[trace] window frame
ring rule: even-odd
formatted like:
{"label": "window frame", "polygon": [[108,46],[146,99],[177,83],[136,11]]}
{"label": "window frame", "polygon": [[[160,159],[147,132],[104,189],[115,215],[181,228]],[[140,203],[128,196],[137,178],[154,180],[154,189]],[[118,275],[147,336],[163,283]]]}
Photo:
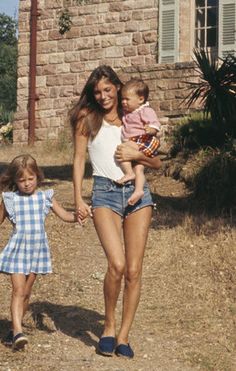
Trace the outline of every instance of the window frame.
{"label": "window frame", "polygon": [[[203,48],[204,49],[212,55],[216,56],[218,55],[219,43],[219,0],[215,0],[215,4],[213,5],[208,5],[208,0],[203,0],[205,5],[201,6],[197,6],[197,0],[194,0],[194,47],[195,49],[199,49]],[[211,9],[215,9],[216,11],[216,22],[214,26],[210,25],[209,26],[207,22],[208,20],[208,10],[210,10]],[[215,29],[215,33],[216,45],[214,46],[207,46],[209,34],[208,31],[213,29]],[[203,25],[198,26],[197,23],[197,13],[202,10],[204,16]],[[203,39],[203,45],[197,45],[198,41],[196,36],[198,31],[199,33],[203,32],[204,36]],[[202,40],[200,40],[201,44]]]}

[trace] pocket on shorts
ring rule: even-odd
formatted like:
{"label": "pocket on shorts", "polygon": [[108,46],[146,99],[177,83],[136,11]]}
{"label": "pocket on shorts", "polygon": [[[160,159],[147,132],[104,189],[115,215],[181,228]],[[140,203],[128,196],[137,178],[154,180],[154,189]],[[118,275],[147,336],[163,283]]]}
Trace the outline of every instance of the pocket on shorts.
{"label": "pocket on shorts", "polygon": [[93,193],[102,192],[108,192],[112,190],[112,184],[95,184],[93,187]]}

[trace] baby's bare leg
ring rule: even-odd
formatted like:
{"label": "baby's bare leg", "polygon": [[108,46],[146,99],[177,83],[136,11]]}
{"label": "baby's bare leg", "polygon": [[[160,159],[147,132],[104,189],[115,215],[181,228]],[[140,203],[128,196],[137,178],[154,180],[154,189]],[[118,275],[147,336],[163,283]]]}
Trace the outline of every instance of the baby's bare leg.
{"label": "baby's bare leg", "polygon": [[[116,181],[118,182],[116,183],[122,184],[131,180],[134,180],[135,178],[135,174],[132,167],[132,163],[128,161],[125,161],[120,163],[120,166],[123,172],[124,172],[124,176]],[[138,147],[136,143],[132,141],[128,141],[123,144],[126,146],[128,146],[133,148],[138,149]]]}
{"label": "baby's bare leg", "polygon": [[130,205],[134,205],[138,200],[142,198],[144,194],[144,190],[143,190],[145,182],[144,167],[144,166],[140,164],[136,164],[134,168],[135,174],[135,189],[133,193],[129,199],[128,200],[128,204]]}

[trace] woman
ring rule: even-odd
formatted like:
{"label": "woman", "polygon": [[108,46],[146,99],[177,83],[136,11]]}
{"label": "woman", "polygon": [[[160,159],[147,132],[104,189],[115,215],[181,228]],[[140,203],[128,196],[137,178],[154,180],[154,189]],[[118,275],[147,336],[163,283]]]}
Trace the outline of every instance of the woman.
{"label": "woman", "polygon": [[[160,161],[157,157],[152,159],[133,149],[125,149],[121,144],[121,103],[120,92],[122,84],[115,72],[108,66],[100,66],[92,72],[85,85],[78,103],[74,107],[70,113],[70,117],[74,135],[74,152],[73,175],[75,199],[78,221],[82,224],[88,215],[93,216],[94,225],[107,259],[108,265],[104,281],[105,320],[103,333],[98,344],[98,349],[101,354],[111,356],[114,352],[119,356],[131,358],[135,355],[129,344],[129,333],[139,301],[140,294],[142,265],[144,253],[152,212],[153,203],[146,183],[143,198],[134,205],[128,205],[127,201],[134,190],[134,184],[130,181],[123,186],[115,182],[124,175],[119,166],[119,161],[135,160],[144,165],[156,168],[160,168]],[[84,201],[82,195],[82,183],[84,174],[87,148],[89,153],[93,169],[94,182],[93,186],[92,209]],[[123,296],[123,306],[121,326],[116,334],[115,310],[123,276],[125,280]]]}

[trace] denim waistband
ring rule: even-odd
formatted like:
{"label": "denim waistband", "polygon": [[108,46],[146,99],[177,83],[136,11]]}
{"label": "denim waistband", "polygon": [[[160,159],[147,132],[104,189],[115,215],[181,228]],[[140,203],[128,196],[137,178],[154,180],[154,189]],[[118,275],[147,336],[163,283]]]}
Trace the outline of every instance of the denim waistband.
{"label": "denim waistband", "polygon": [[129,181],[125,183],[121,184],[111,179],[106,177],[100,176],[94,175],[96,176],[93,176],[95,182],[96,180],[101,184],[112,185],[118,187],[118,188],[129,187],[130,185],[134,185],[134,181]]}

